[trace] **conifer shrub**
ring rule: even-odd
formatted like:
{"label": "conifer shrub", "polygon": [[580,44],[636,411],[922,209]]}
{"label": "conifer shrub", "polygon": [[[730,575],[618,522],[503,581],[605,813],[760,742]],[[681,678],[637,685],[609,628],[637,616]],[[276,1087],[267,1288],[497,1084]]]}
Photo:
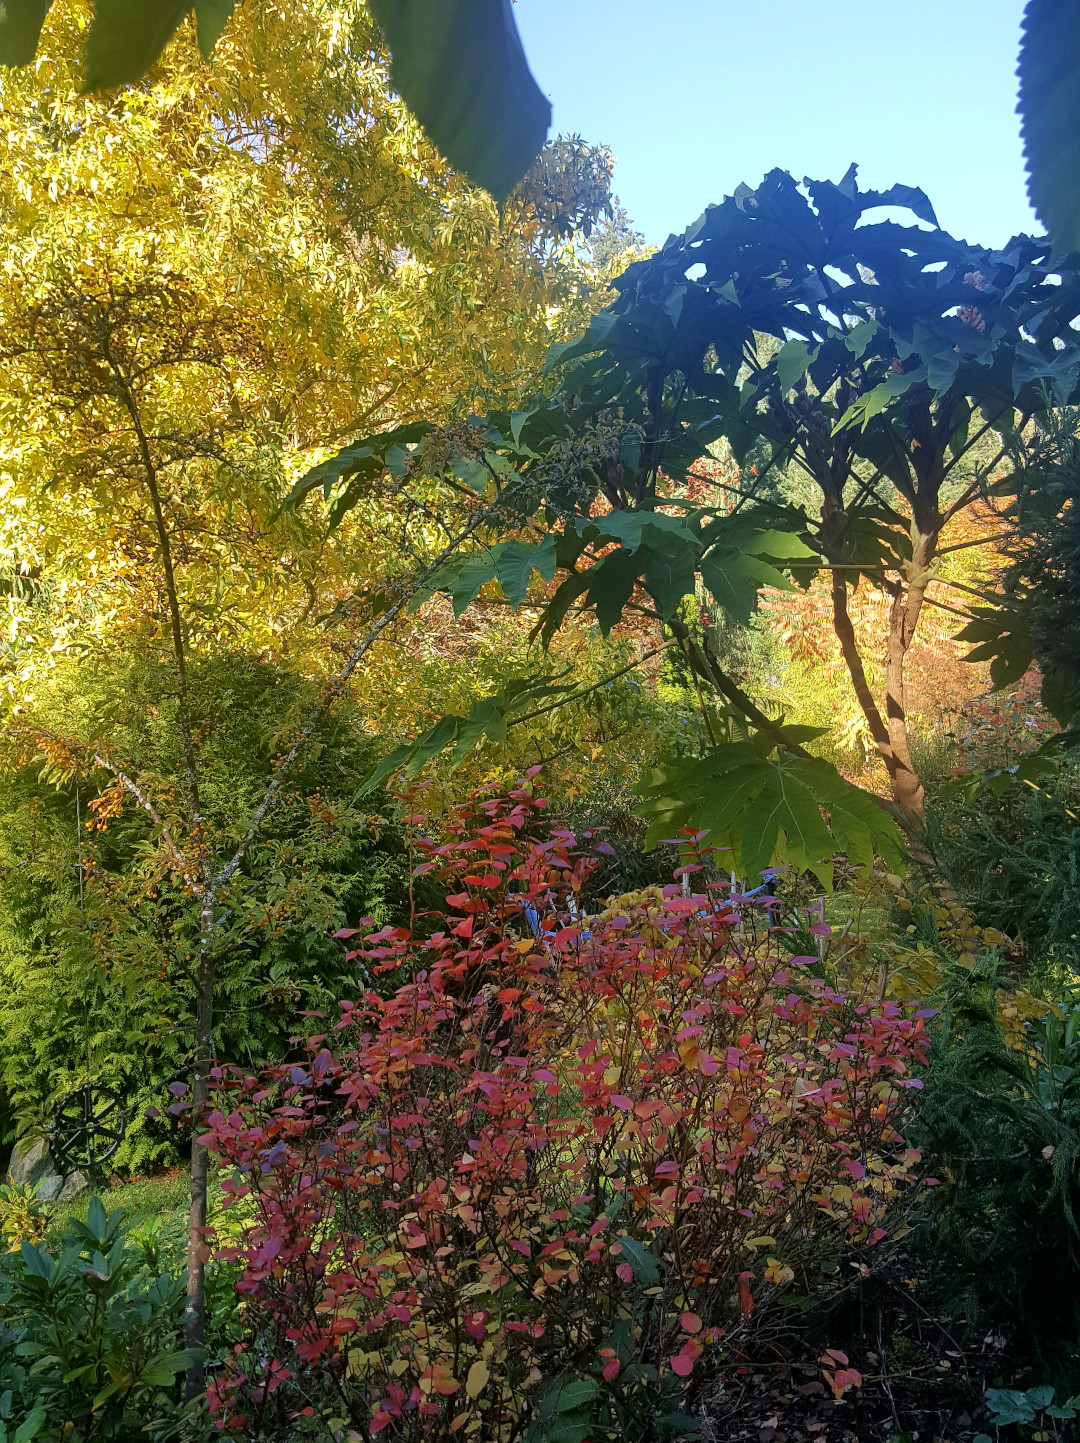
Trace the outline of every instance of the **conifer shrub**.
{"label": "conifer shrub", "polygon": [[[43,774],[35,735],[0,748],[0,1149],[20,1131],[45,1125],[58,1101],[89,1079],[114,1088],[129,1105],[189,1061],[194,1041],[198,914],[183,883],[164,865],[153,822],[99,769],[88,775]],[[365,986],[331,934],[348,920],[372,911],[383,921],[407,915],[408,862],[400,830],[377,810],[386,794],[360,795],[375,749],[355,710],[343,704],[325,723],[222,901],[214,1039],[224,1056],[257,1060],[285,1056],[297,1009],[328,1004]],[[201,741],[204,822],[217,847],[233,846],[274,775],[276,759],[310,704],[310,683],[251,656],[236,654],[191,665],[189,683]],[[132,666],[74,667],[42,702],[38,722],[55,734],[110,751],[154,794],[171,797],[163,779],[180,775],[181,738],[167,671],[154,659]],[[177,1133],[135,1109],[113,1165],[123,1172],[178,1160]]]}

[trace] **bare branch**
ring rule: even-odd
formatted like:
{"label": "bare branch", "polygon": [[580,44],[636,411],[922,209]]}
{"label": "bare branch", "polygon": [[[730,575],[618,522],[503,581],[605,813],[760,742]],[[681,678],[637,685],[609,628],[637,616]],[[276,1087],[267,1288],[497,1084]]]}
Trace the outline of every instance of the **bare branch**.
{"label": "bare branch", "polygon": [[201,888],[189,871],[183,855],[175,843],[170,829],[158,812],[143,789],[122,769],[98,752],[93,752],[93,763],[114,776],[136,801],[160,830],[162,838],[174,863],[188,885],[196,895],[201,895]]}

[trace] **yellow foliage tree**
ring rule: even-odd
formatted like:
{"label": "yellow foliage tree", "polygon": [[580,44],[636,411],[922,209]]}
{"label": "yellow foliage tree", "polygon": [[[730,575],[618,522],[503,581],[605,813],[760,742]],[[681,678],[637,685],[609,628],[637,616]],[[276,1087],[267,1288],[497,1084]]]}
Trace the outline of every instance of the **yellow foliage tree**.
{"label": "yellow foliage tree", "polygon": [[[337,606],[350,626],[364,613],[339,606],[386,572],[426,577],[462,536],[496,518],[499,499],[431,483],[411,498],[384,487],[328,535],[324,510],[279,513],[287,484],[347,435],[424,415],[446,418],[515,399],[534,383],[549,342],[576,329],[603,287],[579,257],[573,226],[589,208],[555,205],[545,176],[501,207],[446,168],[391,90],[369,18],[358,2],[241,6],[207,69],[185,29],[151,78],[109,99],[79,94],[78,55],[91,7],[77,0],[51,11],[33,67],[0,73],[0,220],[5,238],[0,280],[0,572],[10,613],[3,667],[17,737],[33,739],[57,769],[100,768],[154,820],[163,858],[201,916],[195,1102],[203,1098],[212,1044],[215,933],[221,898],[316,723],[301,717],[285,742],[282,764],[242,838],[213,836],[204,822],[199,718],[191,710],[187,677],[191,660],[240,647],[328,680],[319,708],[330,708],[368,651],[406,604],[403,590],[358,636],[309,624]],[[150,778],[109,748],[105,721],[88,717],[78,738],[35,734],[33,702],[49,671],[89,645],[156,658],[176,707],[183,759],[177,778]],[[205,1152],[196,1146],[192,1166],[189,1341],[201,1338],[201,1227],[205,1222]],[[601,150],[584,179],[610,178],[610,158]]]}
{"label": "yellow foliage tree", "polygon": [[141,512],[141,483],[112,443],[102,455],[88,433],[104,422],[73,409],[64,385],[41,374],[50,320],[69,308],[167,292],[191,342],[145,333],[137,342],[158,374],[153,397],[155,431],[186,438],[176,458],[187,492],[169,491],[186,524],[186,570],[195,596],[223,587],[222,623],[265,641],[266,619],[318,613],[344,572],[355,577],[358,546],[379,536],[346,530],[329,551],[309,534],[267,535],[284,484],[319,454],[365,426],[486,407],[532,385],[549,343],[573,331],[601,288],[592,273],[523,192],[501,209],[442,164],[388,85],[369,18],[359,4],[242,7],[207,68],[186,30],[173,43],[156,79],[108,99],[79,95],[78,54],[91,6],[78,0],[51,12],[34,67],[0,72],[4,130],[0,190],[5,255],[0,266],[0,313],[6,374],[0,385],[0,486],[4,515],[0,562],[6,572],[44,573],[63,591],[62,640],[90,594],[99,618],[127,608],[145,616],[145,596],[133,597],[132,528]]}

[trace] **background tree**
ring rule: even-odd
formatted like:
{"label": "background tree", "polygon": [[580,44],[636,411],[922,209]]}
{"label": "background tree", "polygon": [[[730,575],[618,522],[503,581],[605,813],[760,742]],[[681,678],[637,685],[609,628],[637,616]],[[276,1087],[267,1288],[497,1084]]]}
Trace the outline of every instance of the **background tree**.
{"label": "background tree", "polygon": [[[528,70],[508,0],[375,0],[371,7],[390,45],[394,83],[448,162],[501,200],[508,195],[542,148],[550,122],[551,108]],[[87,31],[81,89],[96,90],[136,83],[152,67],[179,26],[195,32],[203,58],[209,58],[230,19],[236,0],[151,0],[135,9],[107,0],[96,5]],[[0,14],[0,65],[28,66],[33,60],[52,0],[11,0]],[[333,18],[316,8],[300,15],[290,11],[295,30],[302,32],[305,21]],[[259,70],[268,57],[261,53],[255,63]],[[194,26],[183,24],[193,13]]]}
{"label": "background tree", "polygon": [[1016,468],[1005,491],[1004,504],[1013,527],[1006,546],[999,594],[986,598],[987,604],[972,607],[974,618],[959,634],[959,639],[977,643],[966,659],[990,662],[992,679],[997,690],[1010,687],[1036,663],[1040,671],[1042,703],[1064,729],[1071,724],[1080,705],[1080,523],[1077,506],[1080,495],[1080,454],[1075,410],[1046,417],[1016,454]]}
{"label": "background tree", "polygon": [[[4,760],[27,756],[28,765],[0,773],[0,1127],[44,1121],[70,1091],[89,1084],[114,1088],[127,1106],[190,1064],[195,1042],[195,967],[199,950],[198,918],[148,815],[109,773],[94,767],[43,776],[39,748],[55,738],[82,757],[96,749],[106,728],[111,757],[123,757],[126,772],[162,804],[183,766],[174,685],[161,657],[86,660],[61,672],[33,707],[34,734]],[[377,750],[356,707],[343,704],[323,724],[248,855],[216,926],[215,1055],[256,1061],[286,1054],[298,1007],[318,1009],[365,986],[332,934],[364,914],[399,923],[408,916],[407,853],[383,798],[355,798]],[[313,683],[236,651],[192,663],[189,679],[191,711],[198,723],[205,830],[215,837],[238,836],[274,776],[274,761],[299,709],[318,700]],[[176,1162],[178,1137],[172,1124],[147,1120],[140,1109],[131,1116],[111,1168],[124,1173]]]}
{"label": "background tree", "polygon": [[644,247],[644,236],[634,229],[629,215],[616,195],[612,204],[611,214],[602,221],[590,238],[590,250],[594,263],[603,270],[626,259],[628,252],[638,251]]}
{"label": "background tree", "polygon": [[[372,9],[390,44],[394,82],[438,149],[452,164],[500,200],[510,192],[540,152],[550,124],[550,107],[529,71],[508,0],[373,0]],[[1032,201],[1061,250],[1080,249],[1080,189],[1075,182],[1080,141],[1080,102],[1076,79],[1080,58],[1080,9],[1075,0],[1027,0],[1019,62],[1021,116]],[[151,67],[180,24],[194,11],[196,34],[204,58],[213,50],[234,8],[235,0],[153,1],[134,14],[108,0],[97,5],[87,39],[84,87],[93,89],[135,82]],[[31,63],[52,0],[10,0],[0,16],[0,65],[25,65]]]}
{"label": "background tree", "polygon": [[[200,918],[196,965],[195,1086],[201,1095],[212,1056],[215,979],[225,917],[244,914],[239,896],[251,882],[249,853],[268,813],[288,795],[297,765],[318,742],[358,663],[407,604],[412,577],[449,552],[501,498],[404,478],[367,502],[334,537],[291,515],[274,520],[285,477],[362,417],[406,417],[424,398],[509,394],[536,371],[561,305],[586,306],[594,282],[526,195],[504,213],[432,160],[372,58],[372,30],[364,12],[317,11],[298,48],[283,43],[294,15],[254,6],[224,42],[234,58],[207,86],[190,38],[176,45],[176,64],[155,86],[127,92],[115,105],[74,95],[73,70],[85,6],[51,16],[35,71],[9,72],[2,83],[9,120],[2,198],[8,259],[0,302],[3,324],[4,544],[12,617],[6,679],[18,720],[16,761],[33,741],[60,776],[100,770],[115,783],[101,818],[127,800],[150,818],[165,889],[183,894]],[[200,667],[240,648],[323,679],[281,720],[276,762],[241,817],[208,810],[216,701],[191,689]],[[109,704],[63,735],[51,731],[41,713],[49,676],[70,646],[145,656],[176,729],[172,770],[159,771],[128,749]],[[196,1145],[192,1158],[189,1342],[201,1337],[205,1153]],[[350,609],[348,638],[310,625],[389,570],[393,596],[373,609]],[[597,180],[574,214],[586,217],[609,171],[597,151]],[[241,54],[269,57],[257,77]]]}

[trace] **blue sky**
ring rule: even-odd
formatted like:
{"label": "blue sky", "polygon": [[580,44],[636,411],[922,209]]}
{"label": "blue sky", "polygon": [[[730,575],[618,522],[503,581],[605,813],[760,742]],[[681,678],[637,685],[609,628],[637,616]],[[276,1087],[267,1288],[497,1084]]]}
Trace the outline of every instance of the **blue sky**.
{"label": "blue sky", "polygon": [[800,177],[839,179],[851,160],[859,162],[861,186],[880,189],[895,182],[920,185],[930,196],[942,225],[967,240],[997,247],[1019,230],[1039,229],[1026,202],[1016,99],[1015,67],[1023,0],[519,0],[514,9],[534,75],[554,106],[553,129],[610,145],[618,160],[614,186],[636,225],[653,244],[688,225],[709,204],[778,165]]}

